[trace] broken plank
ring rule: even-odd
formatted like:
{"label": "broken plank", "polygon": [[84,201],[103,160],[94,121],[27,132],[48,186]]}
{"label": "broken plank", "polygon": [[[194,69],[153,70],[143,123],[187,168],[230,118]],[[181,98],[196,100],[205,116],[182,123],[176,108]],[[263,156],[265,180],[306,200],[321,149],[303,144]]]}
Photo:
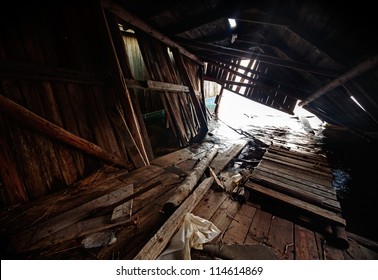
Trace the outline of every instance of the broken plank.
{"label": "broken plank", "polygon": [[346,221],[335,213],[314,205],[308,203],[300,200],[279,192],[269,189],[258,184],[251,182],[247,182],[244,186],[253,191],[257,192],[260,194],[267,196],[284,204],[292,206],[296,208],[304,211],[313,215],[315,215],[333,224],[344,226],[346,225]]}
{"label": "broken plank", "polygon": [[101,231],[107,229],[119,226],[125,226],[126,224],[130,225],[134,225],[134,222],[129,219],[125,220],[118,220],[115,222],[111,222],[111,217],[112,216],[108,215],[101,216],[80,221],[67,227],[44,238],[31,245],[28,249],[31,250],[49,247],[65,242],[65,241],[81,237],[85,235],[90,234]]}
{"label": "broken plank", "polygon": [[[111,217],[111,221],[114,222],[115,222],[121,219],[125,220],[126,219],[131,219],[132,214],[133,200],[131,199],[125,202],[120,205],[116,206],[113,210]],[[134,189],[132,183],[131,186],[128,190],[129,190],[129,194],[128,192],[127,197],[131,196],[134,192]]]}
{"label": "broken plank", "polygon": [[173,235],[178,229],[180,227],[185,216],[185,214],[190,213],[210,187],[214,181],[212,177],[206,179],[194,190],[192,195],[185,200],[163,225],[153,237],[151,238],[134,258],[134,260],[152,260],[157,259],[160,254],[164,249]]}

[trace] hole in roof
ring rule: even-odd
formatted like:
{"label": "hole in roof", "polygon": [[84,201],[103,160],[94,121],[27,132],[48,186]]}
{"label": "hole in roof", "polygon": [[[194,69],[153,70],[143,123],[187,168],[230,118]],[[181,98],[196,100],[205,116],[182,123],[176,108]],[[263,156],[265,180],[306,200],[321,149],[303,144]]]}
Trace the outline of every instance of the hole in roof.
{"label": "hole in roof", "polygon": [[232,29],[235,28],[237,26],[236,21],[235,19],[229,18],[228,17],[228,21],[230,25],[231,30]]}

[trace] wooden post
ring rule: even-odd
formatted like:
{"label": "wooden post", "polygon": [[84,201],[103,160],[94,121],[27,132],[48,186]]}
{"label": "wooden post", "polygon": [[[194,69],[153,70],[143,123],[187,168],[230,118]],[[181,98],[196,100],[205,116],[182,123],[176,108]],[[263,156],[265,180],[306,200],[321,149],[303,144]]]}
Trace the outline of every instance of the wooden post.
{"label": "wooden post", "polygon": [[170,199],[164,204],[163,208],[163,212],[171,214],[190,193],[198,182],[208,166],[218,152],[218,146],[216,145],[210,149],[204,157],[195,167],[192,171],[185,179],[182,184],[178,187]]}
{"label": "wooden post", "polygon": [[53,138],[78,149],[90,155],[107,162],[119,166],[130,169],[134,168],[130,163],[126,162],[114,155],[104,150],[95,144],[77,136],[50,122],[37,115],[2,95],[0,95],[0,107],[11,116],[23,122],[41,132]]}
{"label": "wooden post", "polygon": [[218,116],[219,110],[221,100],[223,93],[224,87],[223,84],[219,93],[216,98],[216,106],[214,112],[215,115]]}

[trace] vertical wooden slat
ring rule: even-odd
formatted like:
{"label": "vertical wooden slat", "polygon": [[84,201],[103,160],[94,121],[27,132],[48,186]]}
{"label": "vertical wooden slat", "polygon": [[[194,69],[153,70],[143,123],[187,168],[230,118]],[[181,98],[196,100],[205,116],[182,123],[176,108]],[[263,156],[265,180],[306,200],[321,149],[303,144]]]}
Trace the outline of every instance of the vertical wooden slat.
{"label": "vertical wooden slat", "polygon": [[[132,72],[130,68],[130,63],[127,56],[126,51],[125,44],[120,30],[118,27],[118,22],[113,14],[107,13],[106,18],[109,23],[110,32],[111,32],[114,45],[118,58],[119,64],[125,78],[134,78]],[[152,148],[145,124],[143,118],[136,94],[133,90],[129,89],[130,99],[133,105],[140,129],[140,132],[144,148],[147,156],[150,161],[154,158]],[[140,145],[138,145],[138,150],[140,150]]]}
{"label": "vertical wooden slat", "polygon": [[4,116],[0,112],[0,159],[0,174],[1,182],[5,191],[6,201],[4,206],[15,205],[20,203],[24,203],[28,201],[28,195],[24,185],[21,179],[21,176],[18,170],[16,161],[10,146],[9,145],[10,140],[6,138],[6,134],[4,132],[10,129],[6,124]]}
{"label": "vertical wooden slat", "polygon": [[121,102],[125,109],[126,115],[125,115],[127,123],[138,147],[144,159],[145,165],[149,165],[149,160],[146,151],[140,129],[140,126],[132,102],[122,71],[117,54],[117,53],[112,36],[112,30],[116,28],[118,33],[118,23],[115,27],[113,23],[108,23],[103,7],[101,7],[101,12],[102,22],[104,27],[103,31],[107,38],[106,42],[108,46],[110,59],[111,60],[112,68],[115,74],[115,79],[118,84],[117,88],[119,91],[119,95],[122,99]]}

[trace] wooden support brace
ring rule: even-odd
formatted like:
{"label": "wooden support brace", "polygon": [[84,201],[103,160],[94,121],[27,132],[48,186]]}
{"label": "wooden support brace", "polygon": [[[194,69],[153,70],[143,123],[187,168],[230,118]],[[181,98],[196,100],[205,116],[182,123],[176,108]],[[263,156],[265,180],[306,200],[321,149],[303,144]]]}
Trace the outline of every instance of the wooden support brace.
{"label": "wooden support brace", "polygon": [[163,225],[153,237],[149,240],[138,254],[134,258],[134,260],[152,260],[157,259],[168,243],[173,234],[179,229],[186,214],[191,212],[202,198],[203,196],[208,190],[214,181],[213,177],[209,177],[202,182],[196,189],[191,196],[186,199],[181,205]]}
{"label": "wooden support brace", "polygon": [[163,211],[167,213],[173,213],[174,211],[180,204],[190,193],[194,188],[198,182],[208,166],[218,152],[218,148],[215,144],[215,146],[209,150],[202,160],[198,163],[190,174],[186,177],[184,181],[177,189],[170,199],[165,203],[163,207]]}
{"label": "wooden support brace", "polygon": [[48,121],[14,102],[2,95],[0,95],[0,106],[3,110],[16,119],[17,119],[43,133],[53,138],[78,149],[90,155],[109,163],[129,169],[133,169],[132,164],[125,162],[117,156],[106,151],[97,145],[77,136],[66,130]]}

